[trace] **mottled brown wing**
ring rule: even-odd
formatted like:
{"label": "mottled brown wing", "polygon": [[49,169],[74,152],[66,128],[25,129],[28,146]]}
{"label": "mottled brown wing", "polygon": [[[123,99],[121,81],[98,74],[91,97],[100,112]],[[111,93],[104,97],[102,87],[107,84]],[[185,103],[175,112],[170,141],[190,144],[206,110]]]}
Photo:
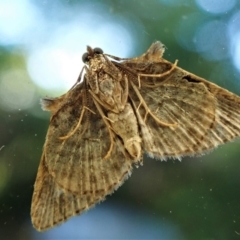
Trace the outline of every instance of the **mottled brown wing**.
{"label": "mottled brown wing", "polygon": [[[133,88],[131,88],[129,94],[133,102],[140,126],[145,151],[149,154],[163,160],[169,157],[178,158],[182,156],[195,155],[201,154],[235,138],[240,135],[240,98],[226,90],[186,71],[177,67],[173,68],[173,64],[161,58],[163,51],[163,46],[158,41],[152,45],[148,51],[139,58],[126,61],[122,63],[122,68],[129,69],[130,76],[136,74],[135,78],[132,79],[148,108],[148,112],[145,108]],[[162,122],[167,123],[177,123],[177,127],[165,127],[155,121],[150,112]],[[150,74],[147,76],[140,76],[140,88],[136,76],[140,74]],[[161,75],[170,70],[169,74],[165,75]],[[154,77],[151,74],[159,75]]]}
{"label": "mottled brown wing", "polygon": [[[146,152],[162,159],[169,157],[178,158],[182,156],[193,155],[199,155],[218,146],[219,145],[231,140],[240,135],[240,99],[229,92],[211,84],[206,85],[202,82],[190,82],[190,78],[174,80],[174,78],[163,85],[150,89],[142,87],[139,91],[144,98],[151,112],[157,116],[162,122],[169,123],[177,123],[177,127],[165,127],[160,125],[148,114],[145,123],[152,139],[143,134],[143,140]],[[140,116],[144,119],[146,112],[142,106],[139,110]],[[134,102],[137,103],[136,97]]]}
{"label": "mottled brown wing", "polygon": [[[71,90],[65,95],[59,98],[44,101],[44,108],[52,111],[52,116],[46,139],[45,145],[34,188],[31,211],[32,221],[36,229],[41,230],[45,230],[66,220],[70,217],[80,213],[89,208],[98,202],[104,200],[105,196],[111,193],[122,184],[131,172],[131,161],[125,153],[121,142],[115,139],[111,155],[108,159],[103,159],[110,147],[110,141],[109,132],[104,122],[98,112],[91,99],[82,85],[79,85]],[[75,130],[80,118],[82,112],[82,120],[78,128],[71,136],[64,140],[58,138],[65,136]],[[83,113],[83,106],[89,107]]]}

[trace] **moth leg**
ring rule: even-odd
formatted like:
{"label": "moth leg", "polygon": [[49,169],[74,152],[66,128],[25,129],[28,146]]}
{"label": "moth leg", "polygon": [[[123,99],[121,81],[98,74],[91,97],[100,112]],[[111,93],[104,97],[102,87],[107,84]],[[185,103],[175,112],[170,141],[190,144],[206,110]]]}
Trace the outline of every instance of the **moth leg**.
{"label": "moth leg", "polygon": [[140,101],[140,103],[137,109],[138,110],[142,104],[146,111],[146,114],[144,118],[144,120],[145,122],[148,114],[160,125],[166,127],[175,127],[179,124],[175,123],[168,123],[161,121],[158,117],[153,114],[149,108],[141,95],[141,94],[138,89],[135,85],[135,84],[131,82],[131,84]]}
{"label": "moth leg", "polygon": [[122,95],[122,105],[125,106],[127,102],[129,93],[129,88],[127,75],[123,74],[125,75],[122,77],[124,77],[124,81],[125,85],[124,91]]}
{"label": "moth leg", "polygon": [[73,86],[72,86],[68,92],[72,90],[81,80],[84,68],[85,70],[86,68],[86,66],[82,66],[84,67],[82,68],[78,77],[76,81]]}
{"label": "moth leg", "polygon": [[102,158],[105,159],[106,159],[110,157],[111,155],[111,151],[112,153],[114,143],[113,138],[114,137],[111,126],[110,125],[107,120],[107,119],[111,121],[109,118],[107,118],[101,108],[101,107],[98,102],[95,98],[95,96],[90,90],[91,95],[93,96],[93,100],[96,107],[103,120],[107,127],[109,132],[110,142],[110,146],[108,151],[104,157]]}
{"label": "moth leg", "polygon": [[75,128],[68,134],[64,136],[58,138],[61,140],[65,140],[72,136],[77,130],[79,127],[81,123],[82,119],[84,115],[85,110],[88,110],[94,114],[96,113],[94,112],[90,109],[88,107],[84,106],[81,112],[81,114],[78,122]]}
{"label": "moth leg", "polygon": [[104,56],[106,56],[118,61],[127,60],[132,60],[132,58],[122,58],[108,54],[104,54]]}
{"label": "moth leg", "polygon": [[146,124],[144,118],[143,120],[141,114],[140,116],[139,108],[140,104],[137,108],[132,98],[130,97],[131,102],[134,109],[136,113],[137,118],[139,123],[142,135],[143,136],[142,139],[145,149],[147,149],[148,154],[152,157],[155,157],[151,154],[154,152],[156,152],[158,151],[157,148],[154,143],[154,140],[151,134],[150,133],[148,128]]}
{"label": "moth leg", "polygon": [[[143,77],[156,77],[161,78],[166,76],[172,73],[172,71],[176,68],[178,61],[177,59],[169,70],[163,73],[159,74],[148,74],[138,73],[138,77],[139,87],[140,89],[140,80],[141,82],[140,78]],[[168,81],[169,78],[166,78],[165,80],[160,83],[161,84],[162,84],[167,81]],[[155,84],[154,86],[156,86]]]}
{"label": "moth leg", "polygon": [[106,63],[103,67],[104,71],[114,79],[118,81],[119,83],[122,79],[122,73],[119,72],[118,69],[113,62],[108,59],[105,55],[103,55],[104,59],[105,59]]}
{"label": "moth leg", "polygon": [[89,89],[90,90],[88,90],[95,100],[101,105],[105,108],[110,111],[114,111],[114,109],[110,106],[102,101],[98,96],[95,96],[97,95],[93,93],[93,91]]}
{"label": "moth leg", "polygon": [[150,63],[146,63],[146,65],[145,63],[143,67],[134,67],[134,70],[137,71],[144,71],[152,64]]}

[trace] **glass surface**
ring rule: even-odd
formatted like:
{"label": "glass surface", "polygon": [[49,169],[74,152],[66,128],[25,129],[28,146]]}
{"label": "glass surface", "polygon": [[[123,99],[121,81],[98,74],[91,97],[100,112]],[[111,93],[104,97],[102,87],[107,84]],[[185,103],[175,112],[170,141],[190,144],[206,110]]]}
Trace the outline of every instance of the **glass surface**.
{"label": "glass surface", "polygon": [[39,99],[46,96],[56,97],[66,92],[75,82],[83,65],[81,56],[86,50],[86,46],[99,47],[106,53],[120,57],[135,57],[146,51],[150,44],[157,40],[162,41],[167,47],[164,58],[173,62],[178,59],[178,65],[183,68],[240,95],[240,2],[232,0],[217,1],[191,0],[122,0],[118,1],[104,0],[95,1],[73,0],[50,1],[22,0],[0,0],[0,239],[111,239],[115,238],[130,239],[239,239],[240,231],[240,141],[238,140],[220,147],[209,154],[196,158],[184,158],[182,162],[170,160],[162,162],[151,159],[145,156],[144,165],[134,169],[131,177],[115,192],[102,203],[81,216],[75,217],[64,224],[44,233],[38,233],[31,225],[30,210],[33,187],[49,121],[50,114],[41,110]]}

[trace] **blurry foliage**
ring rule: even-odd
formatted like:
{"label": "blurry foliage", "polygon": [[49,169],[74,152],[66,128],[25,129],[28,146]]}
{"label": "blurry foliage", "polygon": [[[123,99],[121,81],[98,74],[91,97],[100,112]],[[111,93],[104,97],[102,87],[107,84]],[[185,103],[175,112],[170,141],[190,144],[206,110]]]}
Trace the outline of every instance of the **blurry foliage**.
{"label": "blurry foliage", "polygon": [[[240,160],[239,140],[221,147],[204,157],[184,159],[180,162],[171,160],[163,162],[145,158],[144,166],[134,170],[130,179],[116,192],[112,196],[108,197],[108,201],[122,201],[140,208],[158,217],[162,221],[171,222],[181,230],[186,239],[240,239],[236,232],[240,232]],[[4,145],[0,152],[0,233],[1,239],[25,239],[29,237],[27,232],[23,233],[22,229],[26,221],[30,223],[30,207],[32,191],[37,169],[39,163],[49,120],[49,114],[41,113],[40,107],[37,103],[30,109],[22,111],[8,112],[0,109],[0,147]],[[113,1],[91,1],[92,5],[101,3],[109,6],[109,14],[126,16],[126,21],[133,25],[132,19],[138,19],[143,26],[143,42],[140,38],[136,43],[137,47],[135,55],[140,54],[145,51],[150,44],[157,39],[162,41],[167,47],[165,58],[171,61],[178,59],[181,67],[205,78],[214,75],[211,80],[239,94],[240,92],[239,84],[231,79],[239,75],[227,59],[217,62],[211,62],[207,61],[196,53],[182,48],[176,43],[176,35],[179,18],[188,14],[197,13],[200,19],[204,20],[210,17],[206,12],[200,11],[192,1],[187,1],[181,6],[171,7],[164,5],[159,1],[139,1],[135,0],[129,1]],[[11,46],[7,48],[1,46],[0,51],[0,73],[18,68],[22,68],[26,70],[26,66],[23,51],[12,51]],[[57,4],[53,1],[32,1],[42,8],[43,14],[53,11]],[[61,1],[67,9],[80,4],[84,1]],[[214,69],[223,69],[227,65],[230,70],[225,75]],[[228,13],[222,17],[226,18]]]}

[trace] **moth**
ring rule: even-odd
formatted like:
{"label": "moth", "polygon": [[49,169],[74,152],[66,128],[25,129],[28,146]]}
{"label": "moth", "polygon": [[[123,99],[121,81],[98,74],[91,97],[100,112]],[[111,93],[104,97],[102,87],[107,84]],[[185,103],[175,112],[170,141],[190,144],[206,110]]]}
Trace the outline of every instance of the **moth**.
{"label": "moth", "polygon": [[178,67],[176,62],[172,63],[162,58],[165,49],[163,44],[158,41],[151,45],[147,52],[138,57],[125,59],[106,54],[99,48],[87,47],[87,51],[83,56],[84,66],[75,85],[65,94],[56,98],[42,98],[42,109],[52,112],[42,156],[35,183],[31,209],[31,216],[34,227],[40,231],[46,230],[65,221],[71,217],[82,213],[102,201],[122,184],[130,175],[134,166],[142,163],[144,153],[153,158],[164,160],[169,158],[180,159],[184,156],[194,156],[201,155],[218,146],[234,139],[240,135],[240,97],[208,81]]}

